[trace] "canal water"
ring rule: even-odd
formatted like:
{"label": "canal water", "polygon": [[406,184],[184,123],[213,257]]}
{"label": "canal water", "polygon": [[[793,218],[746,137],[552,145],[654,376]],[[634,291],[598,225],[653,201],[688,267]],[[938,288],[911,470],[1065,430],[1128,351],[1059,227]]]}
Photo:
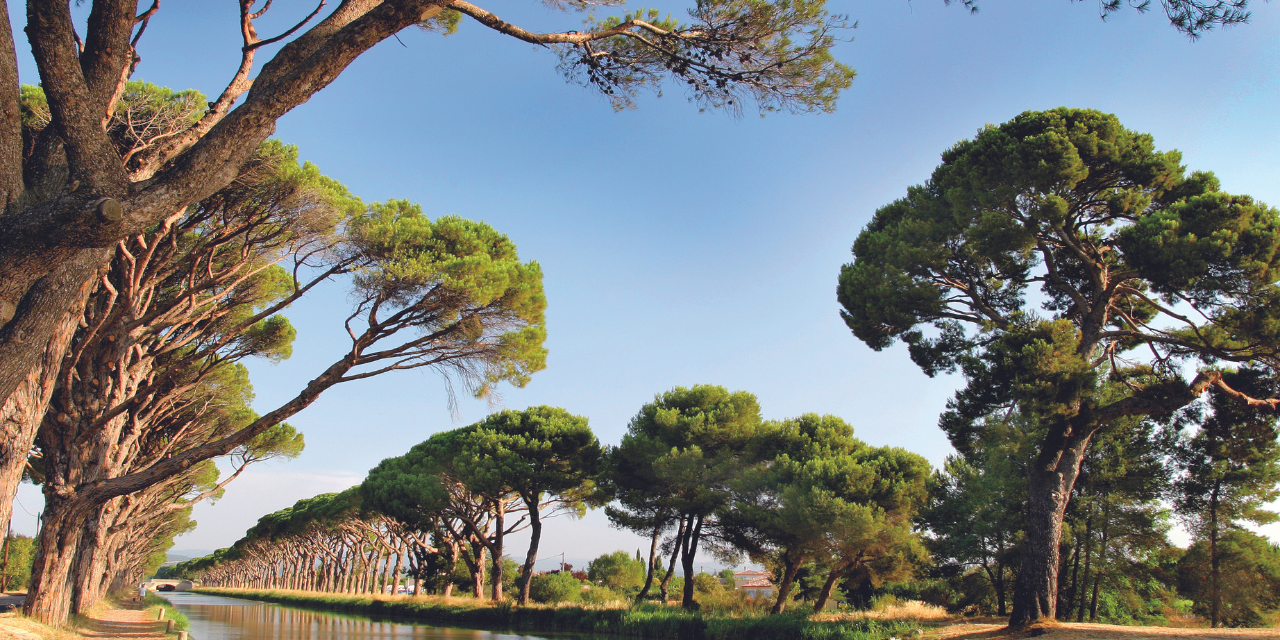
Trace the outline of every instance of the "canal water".
{"label": "canal water", "polygon": [[326,613],[285,607],[268,603],[183,592],[169,592],[162,595],[190,619],[189,635],[193,640],[561,640],[568,638],[582,640],[585,636],[545,635],[524,635],[477,630],[436,627],[421,624],[381,621],[351,615]]}

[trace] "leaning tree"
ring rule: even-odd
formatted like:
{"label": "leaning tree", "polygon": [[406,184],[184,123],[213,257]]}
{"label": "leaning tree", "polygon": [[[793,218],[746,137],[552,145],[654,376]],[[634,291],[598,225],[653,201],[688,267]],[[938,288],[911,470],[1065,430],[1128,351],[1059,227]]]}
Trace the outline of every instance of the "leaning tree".
{"label": "leaning tree", "polygon": [[75,525],[109,500],[145,489],[202,461],[230,453],[310,405],[330,386],[402,370],[427,367],[454,377],[481,396],[501,381],[520,386],[545,365],[544,304],[539,265],[519,261],[514,244],[489,226],[447,216],[429,221],[418,207],[403,200],[374,205],[346,223],[343,241],[324,259],[349,265],[352,310],[342,321],[350,339],[350,349],[301,388],[296,395],[270,411],[235,424],[184,447],[164,448],[145,466],[105,478],[63,479],[56,488],[46,488],[47,507],[42,539],[46,540],[35,561],[37,568],[25,606],[28,614],[53,623],[65,620],[70,602],[64,587],[78,537]]}
{"label": "leaning tree", "polygon": [[[1063,515],[1086,450],[1098,433],[1123,416],[1168,414],[1196,400],[1212,385],[1238,401],[1273,409],[1280,400],[1252,397],[1229,386],[1218,368],[1244,363],[1271,370],[1280,365],[1280,261],[1280,220],[1275,210],[1246,197],[1223,193],[1212,173],[1186,173],[1178,151],[1156,152],[1151,137],[1124,129],[1114,116],[1095,111],[1061,108],[1045,112],[1027,112],[1000,126],[989,126],[949,149],[927,183],[909,188],[906,197],[878,210],[853,247],[855,260],[841,269],[838,290],[844,320],[859,339],[877,351],[904,341],[913,360],[929,375],[960,369],[968,383],[950,402],[940,424],[960,451],[982,436],[986,416],[1013,409],[1036,421],[1043,433],[1029,477],[1028,520],[1012,615],[1014,625],[1054,617]],[[1101,393],[1108,375],[1129,388],[1119,396]],[[1145,375],[1115,374],[1137,368]]]}
{"label": "leaning tree", "polygon": [[[238,0],[241,37],[240,59],[224,90],[211,102],[194,104],[193,118],[159,121],[124,140],[114,136],[113,124],[126,84],[141,61],[136,48],[161,4],[122,0],[93,0],[86,23],[78,28],[67,0],[30,0],[25,30],[48,106],[48,124],[32,137],[22,104],[15,43],[6,5],[0,13],[0,267],[0,406],[12,400],[29,402],[26,387],[38,386],[39,370],[59,363],[92,285],[118,242],[137,235],[231,183],[275,127],[276,120],[331,83],[361,54],[409,26],[451,32],[464,14],[496,33],[557,51],[568,77],[604,92],[618,106],[628,105],[638,90],[659,87],[667,77],[684,83],[693,99],[706,106],[735,110],[752,100],[764,110],[831,111],[854,71],[832,59],[829,51],[844,20],[824,11],[824,0],[768,1],[700,0],[687,23],[659,18],[656,12],[590,21],[586,28],[554,33],[533,33],[465,0],[343,0],[330,10],[322,0],[291,29],[276,35],[258,34],[255,24],[272,5],[270,1]],[[34,435],[28,423],[5,434],[0,460],[24,458]],[[550,0],[551,8],[582,10],[612,1]],[[6,517],[10,496],[0,500],[0,517]]]}

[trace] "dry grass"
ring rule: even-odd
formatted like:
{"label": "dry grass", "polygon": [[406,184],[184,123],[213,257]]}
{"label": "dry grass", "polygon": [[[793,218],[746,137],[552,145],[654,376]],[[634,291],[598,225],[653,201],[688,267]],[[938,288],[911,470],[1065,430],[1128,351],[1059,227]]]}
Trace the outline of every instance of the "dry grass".
{"label": "dry grass", "polygon": [[11,612],[0,614],[0,639],[9,640],[82,640],[80,636],[68,630],[48,626],[27,618],[18,613]]}
{"label": "dry grass", "polygon": [[1035,637],[1044,637],[1050,640],[1169,640],[1173,638],[1184,638],[1190,640],[1259,640],[1280,638],[1280,629],[1191,629],[1185,628],[1125,626],[1085,623],[1056,623],[1038,624],[1026,629],[1014,630],[999,624],[962,624],[948,625],[925,633],[924,640],[1018,640]]}
{"label": "dry grass", "polygon": [[919,623],[928,623],[935,624],[953,620],[954,616],[948,613],[943,607],[929,604],[919,601],[902,601],[875,607],[873,610],[833,612],[824,612],[811,617],[816,621],[838,621],[863,619],[886,620],[907,620]]}

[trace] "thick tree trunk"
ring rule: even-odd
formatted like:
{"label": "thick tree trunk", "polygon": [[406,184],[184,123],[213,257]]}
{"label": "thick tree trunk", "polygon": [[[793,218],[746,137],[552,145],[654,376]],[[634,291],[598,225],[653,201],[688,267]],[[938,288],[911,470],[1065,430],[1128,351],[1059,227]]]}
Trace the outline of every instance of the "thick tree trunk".
{"label": "thick tree trunk", "polygon": [[[67,316],[79,320],[89,293],[96,283],[100,270],[108,264],[112,250],[104,248],[80,249],[58,265],[51,272],[35,281],[10,312],[6,312],[8,303],[0,299],[0,354],[0,398],[9,398],[48,354],[51,343],[58,344]],[[6,272],[4,280],[11,280],[12,274]],[[60,361],[62,353],[57,353],[55,357]]]}
{"label": "thick tree trunk", "polygon": [[1061,536],[1065,511],[1089,438],[1068,439],[1060,433],[1051,433],[1042,446],[1041,453],[1029,474],[1029,495],[1025,538],[1023,542],[1021,562],[1015,585],[1011,626],[1025,626],[1042,619],[1055,620]]}
{"label": "thick tree trunk", "polygon": [[786,609],[786,602],[790,594],[800,563],[788,557],[784,553],[783,562],[783,573],[781,582],[778,586],[778,594],[775,602],[770,612],[773,615],[781,614]]}
{"label": "thick tree trunk", "polygon": [[60,499],[46,488],[46,504],[36,553],[33,563],[31,583],[24,605],[24,614],[46,624],[59,625],[66,622],[72,600],[72,573],[83,529],[83,521],[91,516],[91,512],[65,500]]}
{"label": "thick tree trunk", "polygon": [[111,521],[111,511],[119,506],[121,500],[117,498],[99,508],[96,513],[84,522],[72,576],[72,601],[70,607],[71,613],[81,613],[100,599],[101,580],[106,571],[108,553],[111,551],[108,530]]}
{"label": "thick tree trunk", "polygon": [[688,610],[695,610],[699,608],[694,595],[694,562],[698,547],[703,520],[701,516],[694,516],[692,525],[687,532],[681,552],[681,559],[684,576],[682,607]]}
{"label": "thick tree trunk", "polygon": [[473,595],[478,600],[484,599],[484,585],[486,581],[486,550],[483,546],[479,546],[474,552],[476,562],[472,577],[473,579]]}
{"label": "thick tree trunk", "polygon": [[[452,579],[453,572],[461,553],[461,545],[456,539],[450,539],[446,547],[449,551],[447,562],[447,568],[445,574],[445,581],[442,595],[446,598],[451,597],[454,585]],[[418,581],[417,576],[414,581]]]}
{"label": "thick tree trunk", "polygon": [[[84,305],[93,286],[96,272],[91,271],[86,275],[81,273],[84,263],[68,264],[50,277],[53,282],[41,286],[69,289],[71,303],[57,310],[56,317],[52,319],[53,329],[34,365],[26,368],[25,376],[0,406],[0,521],[8,522],[12,513],[12,506],[31,450],[54,389],[62,360],[83,313]],[[0,367],[7,367],[13,363],[1,362]]]}

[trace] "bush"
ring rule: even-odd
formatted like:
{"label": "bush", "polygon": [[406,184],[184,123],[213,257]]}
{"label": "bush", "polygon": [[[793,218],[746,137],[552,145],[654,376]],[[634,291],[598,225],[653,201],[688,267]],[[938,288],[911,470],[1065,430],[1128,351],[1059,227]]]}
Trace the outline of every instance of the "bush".
{"label": "bush", "polygon": [[704,572],[694,576],[694,589],[696,594],[717,595],[724,591],[724,586],[718,578]]}
{"label": "bush", "polygon": [[537,602],[549,604],[580,601],[582,595],[582,582],[567,572],[558,572],[535,575],[530,586],[530,597]]}
{"label": "bush", "polygon": [[597,584],[601,584],[613,590],[631,590],[638,589],[643,583],[645,575],[645,566],[643,562],[634,558],[623,551],[619,550],[599,557],[589,563],[587,572],[589,580]]}
{"label": "bush", "polygon": [[585,602],[592,604],[604,604],[624,602],[629,599],[624,595],[605,586],[597,585],[581,592],[581,599]]}
{"label": "bush", "polygon": [[30,579],[35,549],[35,540],[31,537],[20,535],[8,537],[9,552],[8,557],[8,565],[3,577],[7,584],[7,589],[13,591],[26,591]]}

